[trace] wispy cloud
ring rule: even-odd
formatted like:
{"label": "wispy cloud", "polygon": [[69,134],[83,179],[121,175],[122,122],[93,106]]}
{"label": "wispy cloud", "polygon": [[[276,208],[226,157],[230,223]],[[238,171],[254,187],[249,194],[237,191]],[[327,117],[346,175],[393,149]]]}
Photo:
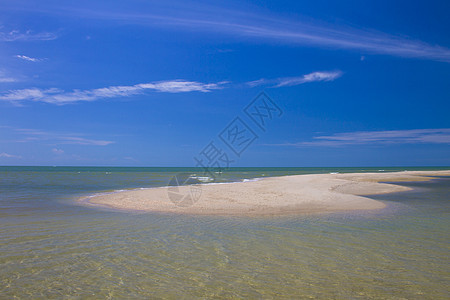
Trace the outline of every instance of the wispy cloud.
{"label": "wispy cloud", "polygon": [[[33,88],[11,90],[0,94],[0,100],[16,103],[23,101],[43,102],[60,105],[83,101],[93,101],[101,99],[110,98],[127,97],[145,93],[147,91],[152,91],[170,93],[201,92],[210,92],[218,89],[222,89],[230,82],[226,81],[215,83],[203,83],[194,81],[180,80],[171,80],[169,81],[160,81],[147,83],[143,83],[129,86],[111,86],[103,88],[84,90],[74,90],[69,92],[56,88],[45,89]],[[332,81],[342,76],[342,71],[326,71],[322,72],[315,72],[297,77],[285,77],[273,79],[262,79],[245,83],[252,87],[260,85],[271,85],[275,88],[279,87],[292,86],[298,85],[310,82],[327,81]]]}
{"label": "wispy cloud", "polygon": [[176,30],[189,30],[220,33],[233,36],[250,37],[264,41],[273,41],[304,46],[310,46],[328,49],[344,49],[362,51],[369,53],[381,54],[412,58],[418,58],[439,61],[450,62],[450,49],[436,45],[432,45],[413,38],[381,32],[367,28],[359,28],[355,26],[342,26],[316,21],[306,22],[302,20],[273,15],[252,13],[245,11],[235,11],[222,7],[205,6],[195,5],[195,9],[189,6],[189,2],[183,3],[175,2],[172,8],[153,7],[151,14],[133,11],[124,11],[112,10],[109,6],[102,9],[92,10],[69,7],[64,8],[60,6],[56,9],[47,9],[47,13],[79,18],[106,20],[117,23],[133,24],[156,27],[169,27]]}
{"label": "wispy cloud", "polygon": [[283,78],[279,79],[280,82],[275,87],[290,86],[297,85],[305,83],[323,81],[332,81],[342,76],[342,72],[338,71],[335,71],[331,72],[315,72],[299,77]]}
{"label": "wispy cloud", "polygon": [[4,152],[2,153],[0,153],[0,158],[21,158],[21,156],[9,154]]}
{"label": "wispy cloud", "polygon": [[83,145],[102,146],[106,146],[115,143],[114,141],[99,139],[86,138],[84,135],[76,133],[69,133],[53,132],[34,129],[22,128],[17,128],[6,126],[1,126],[0,128],[5,128],[9,130],[12,130],[18,134],[19,134],[19,138],[15,142],[25,143],[29,142],[42,141],[47,142],[50,144],[74,144]]}
{"label": "wispy cloud", "polygon": [[374,144],[450,144],[450,128],[445,128],[441,129],[423,129],[401,130],[379,131],[362,131],[341,133],[325,136],[317,136],[311,141],[293,143],[273,144],[279,146],[293,146],[297,147],[310,146],[342,146],[351,145]]}
{"label": "wispy cloud", "polygon": [[17,55],[13,56],[16,57],[16,58],[32,62],[38,62],[43,60],[41,59],[30,57],[23,55]]}
{"label": "wispy cloud", "polygon": [[4,71],[0,70],[0,83],[5,83],[16,82],[17,80],[17,79],[6,75]]}
{"label": "wispy cloud", "polygon": [[5,83],[16,82],[17,80],[17,79],[10,77],[5,77],[0,74],[0,83]]}
{"label": "wispy cloud", "polygon": [[115,143],[112,141],[89,139],[78,137],[64,136],[60,136],[59,138],[62,142],[64,144],[73,144],[86,145],[105,146]]}
{"label": "wispy cloud", "polygon": [[0,42],[4,42],[25,41],[43,41],[54,40],[58,38],[58,34],[51,32],[42,32],[34,33],[34,32],[30,30],[23,32],[18,31],[20,30],[12,30],[7,32],[1,31],[0,32]]}
{"label": "wispy cloud", "polygon": [[271,85],[275,88],[289,86],[294,86],[302,84],[311,82],[326,81],[332,81],[342,76],[342,71],[320,71],[318,72],[313,72],[302,76],[296,77],[285,77],[273,79],[260,79],[255,81],[247,82],[247,85],[251,86],[251,87],[263,85]]}
{"label": "wispy cloud", "polygon": [[50,151],[53,151],[51,152],[57,155],[61,155],[64,154],[64,150],[55,148],[54,148]]}
{"label": "wispy cloud", "polygon": [[[189,1],[174,1],[170,7],[160,7],[156,4],[151,6],[152,13],[144,13],[140,11],[133,11],[115,10],[110,6],[99,9],[83,9],[59,5],[55,7],[41,7],[38,12],[67,17],[101,20],[124,24],[134,24],[142,26],[165,27],[177,30],[188,30],[218,33],[233,36],[254,38],[263,41],[318,47],[326,49],[343,49],[361,51],[369,53],[389,55],[410,58],[416,58],[447,62],[450,62],[450,49],[439,45],[431,44],[403,35],[396,35],[378,31],[368,28],[330,24],[316,20],[307,22],[300,18],[295,19],[271,14],[251,13],[247,11],[231,10],[224,7],[216,7],[209,5],[194,5]],[[31,31],[22,32],[15,30],[0,33],[0,41],[54,40],[59,36],[55,33],[49,32],[35,33]],[[25,6],[14,5],[16,9],[33,10]]]}
{"label": "wispy cloud", "polygon": [[0,95],[0,100],[9,101],[32,101],[43,102],[62,105],[82,101],[94,101],[100,99],[106,98],[127,97],[143,93],[148,90],[171,93],[196,92],[209,92],[216,89],[220,89],[228,82],[210,83],[204,83],[192,81],[180,80],[172,80],[170,81],[162,81],[138,84],[130,86],[112,86],[103,88],[87,90],[74,90],[70,92],[55,88],[45,89],[34,88],[14,90],[9,91]]}

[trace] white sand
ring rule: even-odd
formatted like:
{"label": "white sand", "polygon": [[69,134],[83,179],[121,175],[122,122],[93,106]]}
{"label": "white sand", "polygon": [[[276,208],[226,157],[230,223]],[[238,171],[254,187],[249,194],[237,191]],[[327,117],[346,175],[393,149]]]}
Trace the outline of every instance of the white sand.
{"label": "white sand", "polygon": [[[405,171],[403,172],[379,173],[318,174],[288,176],[265,178],[257,181],[223,184],[211,184],[201,185],[201,195],[197,202],[191,203],[190,193],[195,186],[181,186],[178,191],[170,190],[166,187],[136,190],[131,190],[103,195],[96,195],[80,199],[80,202],[88,205],[133,211],[199,214],[240,215],[271,215],[301,213],[309,213],[380,209],[386,206],[381,202],[363,196],[368,195],[406,191],[410,188],[392,184],[378,183],[382,181],[419,181],[430,180],[435,176],[450,176],[450,171]],[[173,202],[174,196],[183,196],[188,195],[183,202]]]}

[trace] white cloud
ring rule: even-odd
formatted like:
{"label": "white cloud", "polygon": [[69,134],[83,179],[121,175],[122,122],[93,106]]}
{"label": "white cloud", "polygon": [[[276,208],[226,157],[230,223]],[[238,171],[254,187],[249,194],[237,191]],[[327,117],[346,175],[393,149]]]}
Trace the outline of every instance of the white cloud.
{"label": "white cloud", "polygon": [[338,71],[334,71],[332,72],[314,72],[300,77],[282,78],[278,79],[279,82],[275,87],[291,86],[298,85],[305,83],[321,81],[332,81],[342,76],[342,72]]}
{"label": "white cloud", "polygon": [[129,24],[137,24],[143,26],[163,26],[178,30],[192,30],[226,34],[241,37],[251,37],[263,41],[281,42],[303,46],[311,46],[329,49],[344,49],[362,51],[369,53],[382,54],[403,57],[427,59],[439,61],[450,62],[450,49],[436,45],[432,45],[406,36],[388,34],[371,29],[337,25],[316,21],[307,22],[282,16],[257,14],[246,11],[235,11],[222,7],[214,7],[210,5],[195,5],[195,9],[189,8],[189,2],[184,2],[182,8],[175,6],[171,10],[166,7],[162,10],[156,7],[151,14],[140,12],[123,12],[113,11],[109,8],[98,10],[75,10],[71,8],[62,9],[59,7],[58,11],[48,11],[58,14],[65,14],[70,17],[104,20]]}
{"label": "white cloud", "polygon": [[285,77],[273,79],[261,79],[249,82],[246,84],[252,87],[261,85],[265,85],[272,84],[274,88],[288,86],[293,86],[311,82],[326,81],[332,81],[342,76],[342,71],[320,71],[318,72],[313,72],[302,76],[296,77]]}
{"label": "white cloud", "polygon": [[[42,7],[39,11],[66,17],[101,20],[124,24],[135,24],[143,26],[166,27],[177,30],[191,30],[225,34],[246,38],[250,37],[263,41],[318,47],[326,49],[344,49],[362,51],[369,53],[381,54],[412,58],[418,58],[446,62],[450,62],[450,49],[438,45],[430,44],[402,35],[395,35],[378,31],[368,28],[361,28],[322,22],[317,20],[307,22],[299,18],[294,19],[286,16],[279,16],[272,14],[251,13],[252,9],[248,9],[240,11],[206,4],[202,5],[188,1],[177,1],[170,6],[160,6],[156,4],[152,6],[152,13],[147,13],[140,11],[115,11],[110,6],[99,9],[77,9],[61,5],[56,8]],[[0,33],[0,41],[33,40],[49,40],[57,38],[57,34],[48,32],[34,33],[30,31],[23,33],[15,30],[5,33]],[[15,9],[29,10],[26,6],[16,6]],[[259,7],[255,7],[254,11],[258,11]]]}
{"label": "white cloud", "polygon": [[[45,141],[51,144],[72,144],[85,145],[102,146],[106,146],[115,143],[114,141],[99,139],[86,138],[84,135],[77,133],[66,133],[52,132],[33,129],[19,128],[10,127],[6,126],[2,126],[1,128],[8,128],[9,130],[13,130],[19,134],[22,137],[14,142],[27,143],[25,142]],[[55,153],[62,150],[55,148],[51,151]]]}
{"label": "white cloud", "polygon": [[17,79],[10,77],[2,77],[0,74],[0,81],[1,83],[5,83],[16,82],[17,80]]}
{"label": "white cloud", "polygon": [[64,154],[64,150],[55,148],[53,148],[52,151],[54,154],[60,155]]}
{"label": "white cloud", "polygon": [[32,62],[37,62],[42,61],[42,59],[34,58],[23,55],[15,55],[14,57],[24,60]]}
{"label": "white cloud", "polygon": [[0,153],[0,158],[4,157],[5,158],[21,158],[21,156],[14,155],[3,152],[4,153]]}
{"label": "white cloud", "polygon": [[141,84],[137,85],[139,87],[143,89],[153,89],[160,92],[167,92],[171,93],[188,92],[196,91],[203,92],[208,92],[215,89],[220,89],[222,85],[228,82],[223,82],[208,84],[196,82],[180,80],[175,80],[173,81],[163,81],[152,83],[145,84]]}
{"label": "white cloud", "polygon": [[33,101],[50,103],[59,105],[82,101],[93,101],[104,98],[108,98],[125,97],[143,93],[147,90],[151,90],[159,92],[177,93],[186,92],[209,92],[216,89],[220,89],[228,82],[211,83],[207,84],[193,81],[176,80],[170,81],[161,81],[148,83],[138,84],[131,86],[112,86],[103,88],[88,90],[75,90],[71,92],[66,92],[62,90],[54,88],[48,89],[28,88],[30,89],[11,90],[0,95],[0,100],[11,101]]}
{"label": "white cloud", "polygon": [[30,30],[29,30],[25,32],[21,32],[17,30],[12,30],[8,32],[0,32],[0,41],[6,42],[21,41],[44,41],[53,40],[58,38],[58,35],[56,33],[48,32],[43,32],[35,33]]}
{"label": "white cloud", "polygon": [[245,83],[251,87],[259,86],[261,85],[265,85],[272,82],[273,84],[274,80],[268,80],[264,78],[261,79],[259,79]]}
{"label": "white cloud", "polygon": [[79,137],[64,136],[60,136],[59,139],[65,144],[72,144],[87,145],[104,146],[109,145],[114,143],[113,141],[99,140],[88,139]]}
{"label": "white cloud", "polygon": [[0,83],[5,83],[16,82],[17,80],[17,79],[6,75],[5,72],[0,70]]}
{"label": "white cloud", "polygon": [[293,143],[275,144],[279,146],[295,146],[299,147],[306,146],[339,146],[352,145],[375,144],[450,144],[450,128],[445,128],[441,129],[423,129],[401,130],[379,131],[364,131],[340,133],[326,136],[314,136],[312,141]]}
{"label": "white cloud", "polygon": [[[170,93],[201,92],[211,92],[211,91],[224,88],[229,82],[225,81],[214,83],[203,83],[194,81],[178,80],[169,80],[138,84],[129,86],[111,86],[102,88],[87,90],[80,90],[76,89],[70,92],[55,88],[46,89],[32,88],[14,90],[10,90],[0,94],[0,100],[9,101],[17,104],[22,101],[29,101],[42,102],[60,105],[83,101],[93,101],[101,99],[123,97],[127,97],[151,91]],[[342,71],[324,71],[311,73],[298,77],[285,77],[273,79],[261,79],[245,83],[251,87],[270,84],[274,87],[292,86],[310,82],[325,81],[332,81],[342,76]]]}
{"label": "white cloud", "polygon": [[30,89],[14,90],[13,90],[1,96],[0,97],[1,100],[17,101],[31,99],[36,99],[44,97],[48,90],[42,90],[35,88]]}

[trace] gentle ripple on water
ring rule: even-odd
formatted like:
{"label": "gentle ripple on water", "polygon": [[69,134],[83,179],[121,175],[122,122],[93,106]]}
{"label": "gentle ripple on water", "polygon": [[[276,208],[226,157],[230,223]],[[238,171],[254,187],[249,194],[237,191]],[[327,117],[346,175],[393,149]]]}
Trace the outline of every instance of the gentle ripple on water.
{"label": "gentle ripple on water", "polygon": [[[169,215],[159,214],[131,214],[91,209],[70,203],[71,197],[94,191],[116,189],[125,181],[133,181],[133,174],[108,174],[113,182],[104,175],[93,174],[89,175],[100,188],[96,188],[92,181],[65,174],[2,174],[0,184],[0,298],[132,298],[232,298],[366,298],[448,299],[449,295],[449,179],[444,179],[429,183],[407,184],[420,188],[411,192],[374,197],[388,202],[388,208],[380,212],[256,218]],[[135,175],[139,178],[148,177],[149,173]]]}

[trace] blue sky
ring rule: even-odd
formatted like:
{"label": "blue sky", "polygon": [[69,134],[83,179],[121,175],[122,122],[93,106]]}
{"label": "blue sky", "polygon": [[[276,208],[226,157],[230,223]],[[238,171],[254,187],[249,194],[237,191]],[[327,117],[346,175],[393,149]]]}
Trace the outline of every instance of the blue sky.
{"label": "blue sky", "polygon": [[[90,165],[113,166],[192,166],[210,143],[233,161],[230,166],[406,166],[450,165],[450,37],[448,33],[450,5],[447,1],[293,1],[53,1],[2,0],[0,4],[0,165]],[[257,136],[239,156],[219,136],[237,116]],[[243,111],[263,90],[282,111],[267,119],[263,130]]]}

